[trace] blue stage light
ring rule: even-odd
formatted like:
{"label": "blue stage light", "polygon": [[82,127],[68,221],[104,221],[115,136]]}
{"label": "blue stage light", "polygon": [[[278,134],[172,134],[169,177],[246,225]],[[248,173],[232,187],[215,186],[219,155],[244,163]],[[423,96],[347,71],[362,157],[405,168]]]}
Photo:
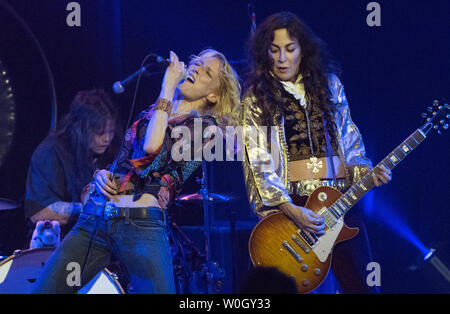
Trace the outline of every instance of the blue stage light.
{"label": "blue stage light", "polygon": [[420,240],[415,234],[411,228],[406,222],[405,219],[400,216],[399,212],[400,206],[396,205],[394,201],[385,199],[382,194],[375,191],[371,191],[364,197],[363,202],[364,212],[367,217],[376,219],[381,221],[399,236],[407,241],[419,250],[425,257],[431,252]]}
{"label": "blue stage light", "polygon": [[434,255],[435,251],[435,249],[431,248],[428,253],[424,256],[423,261],[427,261],[429,259]]}

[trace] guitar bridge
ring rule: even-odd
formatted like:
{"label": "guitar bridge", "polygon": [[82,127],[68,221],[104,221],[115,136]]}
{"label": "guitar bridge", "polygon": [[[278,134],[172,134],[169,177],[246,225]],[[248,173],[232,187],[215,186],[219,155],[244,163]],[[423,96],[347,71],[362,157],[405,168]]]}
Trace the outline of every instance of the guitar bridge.
{"label": "guitar bridge", "polygon": [[283,245],[292,256],[296,259],[298,263],[302,263],[303,262],[303,258],[297,253],[287,241],[283,241],[282,243]]}

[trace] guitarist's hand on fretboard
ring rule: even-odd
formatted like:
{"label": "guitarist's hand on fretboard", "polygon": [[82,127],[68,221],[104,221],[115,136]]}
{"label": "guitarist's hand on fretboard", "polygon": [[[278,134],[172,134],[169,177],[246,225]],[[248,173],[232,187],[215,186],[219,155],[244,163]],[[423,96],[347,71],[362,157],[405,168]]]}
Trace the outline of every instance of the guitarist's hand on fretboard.
{"label": "guitarist's hand on fretboard", "polygon": [[384,184],[385,184],[389,183],[392,179],[392,175],[391,170],[390,170],[383,165],[379,165],[373,169],[372,172],[372,177],[374,184],[378,187]]}
{"label": "guitarist's hand on fretboard", "polygon": [[308,232],[317,234],[319,236],[325,234],[325,226],[323,217],[304,207],[298,206],[288,202],[279,205],[280,210],[285,214],[301,229]]}

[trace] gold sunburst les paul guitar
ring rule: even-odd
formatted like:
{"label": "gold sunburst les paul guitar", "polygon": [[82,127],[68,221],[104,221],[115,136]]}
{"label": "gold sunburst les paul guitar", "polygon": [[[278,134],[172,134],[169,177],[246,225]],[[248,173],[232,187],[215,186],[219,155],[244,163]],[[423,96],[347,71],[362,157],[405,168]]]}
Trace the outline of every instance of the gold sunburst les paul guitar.
{"label": "gold sunburst les paul guitar", "polygon": [[[282,212],[269,215],[260,221],[252,231],[249,241],[249,251],[252,262],[255,267],[274,267],[286,275],[295,278],[298,293],[307,293],[318,287],[327,276],[332,258],[332,249],[338,243],[356,237],[359,228],[349,228],[344,222],[344,215],[368,192],[374,187],[370,172],[343,194],[334,188],[325,186],[315,189],[306,202],[305,207],[322,216],[325,222],[325,235],[319,237],[315,235],[302,230],[296,225]],[[436,101],[421,115],[426,120],[424,125],[414,132],[376,166],[383,165],[391,170],[425,140],[426,136],[431,129],[436,130],[440,135],[442,130],[447,130],[450,116],[449,104],[441,105]]]}

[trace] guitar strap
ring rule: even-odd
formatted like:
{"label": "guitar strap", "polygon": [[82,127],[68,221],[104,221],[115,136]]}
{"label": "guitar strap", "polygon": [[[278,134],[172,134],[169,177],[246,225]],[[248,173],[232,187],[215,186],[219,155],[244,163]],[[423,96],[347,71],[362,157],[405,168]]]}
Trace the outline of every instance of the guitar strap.
{"label": "guitar strap", "polygon": [[334,186],[335,185],[337,189],[337,186],[336,170],[335,168],[333,156],[332,157],[333,151],[331,145],[331,140],[328,131],[328,125],[327,121],[324,117],[323,112],[322,113],[322,119],[324,127],[325,138],[327,146],[326,147],[326,155],[329,159],[330,160],[331,170],[334,182]]}

